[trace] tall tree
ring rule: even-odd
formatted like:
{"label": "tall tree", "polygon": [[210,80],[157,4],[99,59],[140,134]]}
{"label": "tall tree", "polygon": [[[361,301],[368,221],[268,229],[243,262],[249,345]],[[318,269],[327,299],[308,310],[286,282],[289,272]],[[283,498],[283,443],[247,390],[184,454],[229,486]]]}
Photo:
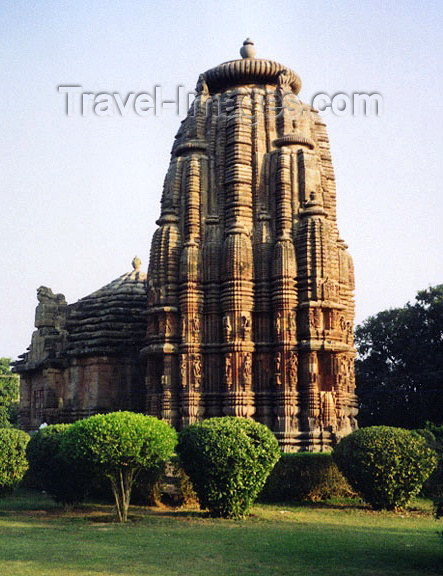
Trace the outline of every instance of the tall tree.
{"label": "tall tree", "polygon": [[11,359],[3,357],[0,360],[0,428],[6,428],[17,424],[17,415],[19,395],[19,376],[12,373],[11,366]]}
{"label": "tall tree", "polygon": [[360,404],[359,426],[378,425],[382,424],[415,428],[423,427],[428,420],[438,424],[443,424],[443,284],[418,292],[414,304],[408,303],[402,308],[386,310],[370,317],[356,328],[356,343],[358,354],[356,365],[357,392]]}

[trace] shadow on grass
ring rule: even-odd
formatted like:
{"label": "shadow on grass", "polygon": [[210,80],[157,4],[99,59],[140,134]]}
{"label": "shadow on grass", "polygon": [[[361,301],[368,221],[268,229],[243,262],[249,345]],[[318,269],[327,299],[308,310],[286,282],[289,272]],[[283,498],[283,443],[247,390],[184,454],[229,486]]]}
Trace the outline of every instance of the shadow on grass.
{"label": "shadow on grass", "polygon": [[[293,502],[257,506],[250,518],[240,522],[210,518],[206,511],[187,509],[130,507],[130,521],[125,527],[116,522],[112,505],[88,503],[66,512],[44,494],[22,491],[0,502],[0,524],[2,576],[72,576],[119,576],[176,576],[181,573],[190,576],[342,576],[435,576],[440,573],[442,545],[436,534],[437,528],[429,514],[427,518],[402,518],[392,513],[384,514],[373,512],[359,501],[345,500],[313,503]],[[413,507],[421,511],[421,505]]]}

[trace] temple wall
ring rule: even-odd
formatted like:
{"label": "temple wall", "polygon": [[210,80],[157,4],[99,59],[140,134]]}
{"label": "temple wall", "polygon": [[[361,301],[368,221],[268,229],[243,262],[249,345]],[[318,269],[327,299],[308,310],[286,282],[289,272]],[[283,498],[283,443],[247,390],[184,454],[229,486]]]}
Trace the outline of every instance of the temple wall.
{"label": "temple wall", "polygon": [[144,374],[138,358],[105,357],[87,357],[74,359],[69,367],[63,369],[45,368],[21,375],[20,401],[20,423],[22,428],[28,431],[36,430],[44,422],[48,424],[73,421],[93,414],[121,410],[144,411],[145,396],[144,391]]}

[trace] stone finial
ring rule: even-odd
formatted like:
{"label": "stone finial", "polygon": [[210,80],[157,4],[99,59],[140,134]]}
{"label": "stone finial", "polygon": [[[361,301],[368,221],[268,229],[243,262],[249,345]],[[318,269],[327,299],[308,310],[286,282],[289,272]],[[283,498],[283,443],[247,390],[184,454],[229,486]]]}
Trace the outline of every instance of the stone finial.
{"label": "stone finial", "polygon": [[131,263],[133,268],[135,272],[139,271],[142,263],[139,257],[137,256],[135,256]]}
{"label": "stone finial", "polygon": [[254,43],[250,38],[247,38],[243,43],[243,44],[240,50],[240,55],[244,58],[255,58],[256,51]]}

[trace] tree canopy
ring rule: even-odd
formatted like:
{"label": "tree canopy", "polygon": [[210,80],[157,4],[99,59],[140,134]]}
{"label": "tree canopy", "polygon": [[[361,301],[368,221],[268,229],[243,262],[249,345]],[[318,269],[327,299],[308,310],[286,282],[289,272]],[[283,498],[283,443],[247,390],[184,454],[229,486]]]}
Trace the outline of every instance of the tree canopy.
{"label": "tree canopy", "polygon": [[106,414],[99,414],[77,421],[67,428],[61,443],[61,450],[67,459],[74,461],[77,465],[89,467],[99,476],[107,477],[110,481],[115,499],[119,520],[124,523],[127,519],[133,483],[143,469],[153,469],[166,461],[172,456],[177,440],[177,434],[167,423],[152,416],[128,412],[116,412]]}
{"label": "tree canopy", "polygon": [[443,284],[417,292],[414,304],[407,303],[404,307],[386,310],[370,317],[356,328],[356,344],[358,355],[356,362],[356,372],[357,392],[360,404],[359,422],[361,426],[378,425],[382,424],[410,428],[422,428],[428,420],[440,425],[443,421]]}

